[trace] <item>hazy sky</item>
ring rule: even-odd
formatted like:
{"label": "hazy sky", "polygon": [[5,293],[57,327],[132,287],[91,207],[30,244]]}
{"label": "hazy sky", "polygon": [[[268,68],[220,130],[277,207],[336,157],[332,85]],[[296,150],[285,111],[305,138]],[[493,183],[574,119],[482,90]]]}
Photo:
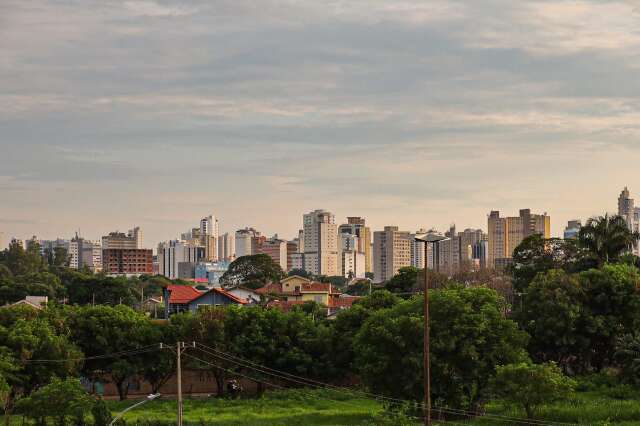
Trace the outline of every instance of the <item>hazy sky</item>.
{"label": "hazy sky", "polygon": [[348,215],[364,215],[375,230],[391,223],[409,231],[421,226],[486,227],[486,214],[494,208],[509,216],[526,207],[551,214],[553,233],[559,235],[567,220],[615,210],[617,194],[625,184],[640,199],[640,1],[408,0],[297,0],[153,1],[70,0],[0,0],[0,231],[7,236],[70,237],[77,228],[89,239],[140,224],[149,246],[177,236],[207,213],[218,214],[223,231],[249,226],[290,238],[301,225],[302,213],[319,207],[333,211],[340,223]]}

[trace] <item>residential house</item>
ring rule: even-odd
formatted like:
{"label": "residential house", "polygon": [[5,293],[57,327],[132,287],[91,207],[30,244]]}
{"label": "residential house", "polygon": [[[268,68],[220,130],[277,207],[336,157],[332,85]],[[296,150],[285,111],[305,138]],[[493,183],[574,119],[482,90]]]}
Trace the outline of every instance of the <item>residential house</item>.
{"label": "residential house", "polygon": [[181,312],[196,312],[203,307],[208,306],[243,305],[247,304],[247,301],[229,293],[221,288],[212,288],[207,291],[202,292],[191,286],[181,285],[170,285],[164,288],[165,310],[165,319],[173,314]]}

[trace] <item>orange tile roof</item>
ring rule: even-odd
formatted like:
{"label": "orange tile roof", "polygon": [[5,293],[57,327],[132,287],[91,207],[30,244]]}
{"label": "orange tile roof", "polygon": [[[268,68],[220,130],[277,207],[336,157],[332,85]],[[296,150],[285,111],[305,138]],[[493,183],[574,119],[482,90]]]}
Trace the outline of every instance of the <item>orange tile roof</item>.
{"label": "orange tile roof", "polygon": [[185,304],[198,297],[202,294],[202,293],[193,287],[186,285],[169,285],[166,289],[170,292],[169,303],[172,304]]}
{"label": "orange tile roof", "polygon": [[256,293],[260,294],[281,293],[282,293],[282,285],[279,283],[271,283],[255,290]]}

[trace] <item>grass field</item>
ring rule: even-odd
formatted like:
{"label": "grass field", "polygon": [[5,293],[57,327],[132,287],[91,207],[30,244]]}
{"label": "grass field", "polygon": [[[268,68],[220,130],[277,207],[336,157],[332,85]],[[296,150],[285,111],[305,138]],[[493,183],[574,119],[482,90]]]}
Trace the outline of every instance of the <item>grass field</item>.
{"label": "grass field", "polygon": [[[286,425],[361,425],[376,424],[376,419],[383,408],[377,402],[365,399],[353,399],[329,391],[285,391],[265,394],[262,398],[234,400],[210,398],[202,399],[186,399],[184,403],[184,422],[195,425],[206,423],[206,425],[245,425],[249,426]],[[145,421],[175,421],[176,413],[176,402],[172,400],[156,400],[126,414],[125,418],[128,424]],[[109,402],[109,407],[115,413],[132,404],[132,401],[118,402]]]}

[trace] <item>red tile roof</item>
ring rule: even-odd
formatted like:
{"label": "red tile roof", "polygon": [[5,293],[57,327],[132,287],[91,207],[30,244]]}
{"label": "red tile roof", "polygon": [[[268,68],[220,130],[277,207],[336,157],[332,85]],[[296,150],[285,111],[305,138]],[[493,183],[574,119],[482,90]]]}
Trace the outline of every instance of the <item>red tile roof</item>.
{"label": "red tile roof", "polygon": [[350,308],[353,304],[356,301],[360,299],[360,297],[339,297],[337,298],[330,298],[329,301],[330,308]]}
{"label": "red tile roof", "polygon": [[185,304],[198,297],[202,294],[202,293],[193,287],[186,285],[169,285],[166,289],[170,292],[169,303],[172,304]]}
{"label": "red tile roof", "polygon": [[255,290],[257,294],[266,294],[275,293],[277,294],[282,293],[282,285],[279,283],[271,283]]}

